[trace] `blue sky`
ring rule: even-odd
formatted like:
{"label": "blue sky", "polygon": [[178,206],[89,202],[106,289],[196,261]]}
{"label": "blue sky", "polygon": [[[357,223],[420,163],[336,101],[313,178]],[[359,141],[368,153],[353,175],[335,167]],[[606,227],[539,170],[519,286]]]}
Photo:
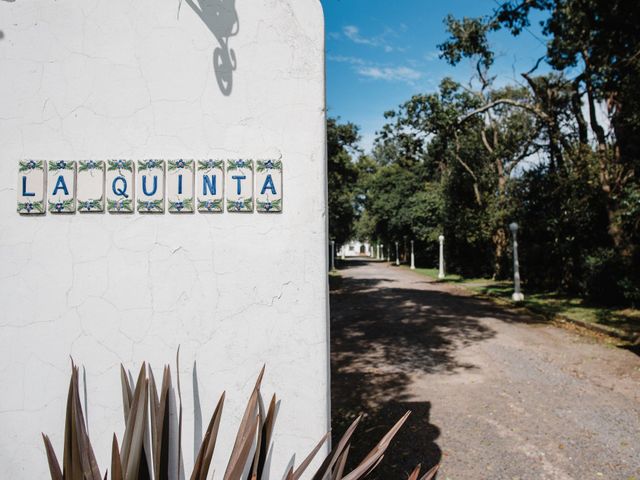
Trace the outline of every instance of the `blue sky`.
{"label": "blue sky", "polygon": [[[472,17],[491,13],[497,5],[496,0],[322,0],[326,17],[327,53],[327,104],[330,116],[338,116],[344,121],[350,121],[360,126],[362,137],[361,146],[367,150],[371,147],[377,130],[384,124],[383,113],[395,108],[416,93],[433,91],[445,75],[467,84],[474,70],[471,62],[466,60],[454,68],[439,59],[437,46],[448,38],[443,21],[449,12],[456,17]],[[501,32],[490,35],[491,44],[497,55],[493,70],[498,85],[520,80],[519,74],[528,70],[545,51],[544,39],[539,26],[536,24],[516,38]]]}

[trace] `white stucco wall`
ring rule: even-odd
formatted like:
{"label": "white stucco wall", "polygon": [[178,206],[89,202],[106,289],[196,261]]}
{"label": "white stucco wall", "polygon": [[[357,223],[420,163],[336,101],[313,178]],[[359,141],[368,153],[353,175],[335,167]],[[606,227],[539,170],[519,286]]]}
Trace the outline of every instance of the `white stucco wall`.
{"label": "white stucco wall", "polygon": [[[244,406],[262,364],[267,365],[263,391],[267,400],[274,391],[282,402],[276,425],[272,478],[279,478],[295,453],[298,463],[328,428],[327,266],[323,16],[319,0],[202,0],[210,5],[223,4],[222,17],[211,20],[211,28],[225,34],[227,8],[236,8],[240,30],[227,41],[238,61],[230,94],[223,94],[215,77],[229,75],[214,70],[213,56],[220,43],[185,0],[21,0],[0,3],[0,190],[0,460],[3,478],[46,478],[46,462],[40,432],[48,433],[59,453],[62,449],[64,411],[70,368],[69,354],[86,370],[89,429],[102,471],[108,466],[112,432],[123,433],[118,364],[137,371],[142,360],[150,361],[158,377],[165,362],[175,367],[175,350],[181,344],[181,373],[184,407],[184,456],[188,474],[193,461],[193,365],[196,361],[204,430],[219,396],[226,388],[227,398],[215,461],[217,477],[222,474]],[[81,160],[86,159],[265,158],[282,158],[284,165],[284,213],[277,215],[252,214],[182,215],[88,215],[21,217],[16,212],[17,161],[24,158]]]}

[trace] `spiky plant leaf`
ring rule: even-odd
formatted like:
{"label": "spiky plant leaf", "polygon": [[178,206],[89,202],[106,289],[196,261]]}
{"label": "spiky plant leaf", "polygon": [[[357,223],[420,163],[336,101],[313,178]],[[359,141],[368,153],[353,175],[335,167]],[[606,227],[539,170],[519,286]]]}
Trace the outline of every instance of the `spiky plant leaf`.
{"label": "spiky plant leaf", "polygon": [[168,407],[169,397],[169,392],[171,388],[171,381],[170,368],[166,365],[163,372],[163,378],[158,402],[152,420],[152,426],[155,436],[152,441],[153,458],[155,477],[156,480],[167,480],[169,477],[168,473],[169,455],[169,434],[170,430],[169,421],[169,411]]}
{"label": "spiky plant leaf", "polygon": [[114,433],[112,444],[111,474],[111,480],[124,480],[122,468],[122,464],[116,435]]}
{"label": "spiky plant leaf", "polygon": [[65,431],[62,474],[64,479],[79,480],[102,480],[97,465],[93,451],[88,437],[80,400],[78,382],[78,368],[72,363],[72,373],[69,388],[66,408]]}
{"label": "spiky plant leaf", "polygon": [[440,464],[437,464],[428,471],[420,480],[432,480],[435,476],[439,470]]}
{"label": "spiky plant leaf", "polygon": [[145,480],[140,477],[145,432],[147,425],[148,381],[146,377],[146,365],[143,364],[140,371],[133,396],[126,425],[121,451],[121,456],[124,476],[125,480]]}
{"label": "spiky plant leaf", "polygon": [[420,464],[416,466],[416,467],[410,475],[409,474],[408,480],[417,480],[421,470],[421,466]]}
{"label": "spiky plant leaf", "polygon": [[74,428],[76,435],[77,448],[83,473],[83,479],[88,480],[102,480],[94,453],[88,435],[80,400],[78,379],[79,377],[78,368],[76,367],[74,374],[73,402]]}
{"label": "spiky plant leaf", "polygon": [[[264,365],[261,370],[248,402],[241,420],[231,454],[224,477],[225,479],[229,478],[229,475],[238,462],[238,459],[242,451],[242,447],[250,433],[249,425],[256,419],[256,411],[258,404],[258,396],[260,393],[260,386],[265,369]],[[255,429],[253,433],[255,435]]]}
{"label": "spiky plant leaf", "polygon": [[225,392],[223,392],[210,421],[199,451],[191,478],[191,480],[206,480],[210,466],[217,438],[225,396]]}
{"label": "spiky plant leaf", "polygon": [[254,441],[256,437],[259,419],[259,415],[252,415],[249,419],[239,445],[232,453],[233,462],[230,462],[227,473],[225,473],[224,480],[235,480],[240,479],[245,467]]}
{"label": "spiky plant leaf", "polygon": [[[248,438],[252,441],[256,434],[256,430],[258,419],[256,412],[258,405],[258,401],[260,389],[260,385],[266,368],[263,366],[257,380],[242,418],[234,444],[231,455],[224,477],[225,480],[237,479],[238,477],[229,476],[237,470],[246,446]],[[244,469],[241,467],[240,472]]]}
{"label": "spiky plant leaf", "polygon": [[64,480],[63,474],[60,467],[58,460],[49,438],[46,434],[42,434],[46,452],[47,456],[48,464],[50,473],[52,480]]}
{"label": "spiky plant leaf", "polygon": [[294,480],[293,470],[293,466],[292,468],[291,466],[285,477],[285,480]]}
{"label": "spiky plant leaf", "polygon": [[346,448],[340,456],[337,462],[337,466],[332,476],[332,480],[338,480],[342,479],[346,464],[350,448],[350,444],[347,444]]}
{"label": "spiky plant leaf", "polygon": [[[267,457],[269,450],[275,421],[276,405],[276,397],[275,393],[272,397],[265,419],[260,429],[259,442],[259,448],[256,448],[254,463],[252,470],[256,477],[256,478],[261,479],[263,475]],[[261,411],[263,410],[262,405],[260,401]]]}
{"label": "spiky plant leaf", "polygon": [[180,370],[179,361],[180,347],[179,345],[176,354],[176,376],[177,380],[178,400],[178,432],[177,473],[176,471],[177,478],[180,478],[181,467],[182,457],[182,425],[183,417],[182,400],[180,378]]}
{"label": "spiky plant leaf", "polygon": [[292,479],[297,480],[301,477],[304,472],[315,457],[317,453],[329,437],[331,432],[327,432],[317,444],[314,448],[310,453],[295,471],[296,472],[292,472]]}
{"label": "spiky plant leaf", "polygon": [[394,436],[395,436],[407,419],[411,412],[407,412],[383,437],[376,446],[354,470],[343,478],[343,480],[355,480],[363,477],[376,467],[384,454]]}
{"label": "spiky plant leaf", "polygon": [[121,372],[121,380],[122,394],[123,408],[124,420],[126,424],[128,418],[133,395],[133,389],[130,382],[126,371],[121,364],[120,374]]}
{"label": "spiky plant leaf", "polygon": [[336,446],[322,464],[314,476],[312,480],[322,480],[329,477],[338,458],[347,445],[356,428],[362,417],[361,414],[350,426],[345,433]]}

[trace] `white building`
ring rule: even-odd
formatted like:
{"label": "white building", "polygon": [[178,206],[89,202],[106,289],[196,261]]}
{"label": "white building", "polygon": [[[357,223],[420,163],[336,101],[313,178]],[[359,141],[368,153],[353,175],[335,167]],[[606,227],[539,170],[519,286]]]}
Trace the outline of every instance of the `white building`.
{"label": "white building", "polygon": [[353,240],[342,246],[338,252],[338,256],[343,257],[371,256],[372,249],[370,244],[366,242],[361,242],[357,240]]}

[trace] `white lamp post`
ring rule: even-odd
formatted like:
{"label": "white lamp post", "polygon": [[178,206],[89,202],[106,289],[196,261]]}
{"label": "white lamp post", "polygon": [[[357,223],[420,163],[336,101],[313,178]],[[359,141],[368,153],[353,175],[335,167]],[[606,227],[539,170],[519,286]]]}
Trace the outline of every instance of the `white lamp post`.
{"label": "white lamp post", "polygon": [[381,258],[384,262],[385,258],[384,243],[383,245],[382,243],[381,248]]}
{"label": "white lamp post", "polygon": [[514,292],[512,296],[513,301],[519,302],[524,300],[524,296],[521,291],[520,278],[519,268],[518,251],[518,246],[517,237],[518,225],[515,221],[509,225],[513,238],[513,250],[514,272]]}
{"label": "white lamp post", "polygon": [[413,270],[415,270],[415,263],[414,246],[414,242],[415,241],[411,240],[411,267],[409,267]]}
{"label": "white lamp post", "polygon": [[438,279],[445,279],[444,253],[444,242],[445,238],[442,234],[439,237],[439,268]]}
{"label": "white lamp post", "polygon": [[397,240],[395,243],[396,250],[395,261],[396,266],[398,266],[400,265],[399,256],[399,244]]}
{"label": "white lamp post", "polygon": [[333,239],[331,242],[331,271],[335,271],[335,242]]}

